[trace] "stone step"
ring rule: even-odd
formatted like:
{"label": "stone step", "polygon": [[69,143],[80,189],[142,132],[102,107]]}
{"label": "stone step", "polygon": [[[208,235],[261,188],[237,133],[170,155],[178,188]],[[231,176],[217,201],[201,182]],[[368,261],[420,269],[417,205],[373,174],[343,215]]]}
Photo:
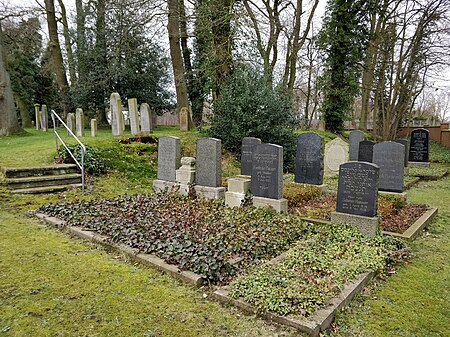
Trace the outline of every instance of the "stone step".
{"label": "stone step", "polygon": [[1,170],[5,178],[19,178],[26,177],[45,176],[49,176],[71,174],[78,172],[78,167],[74,164],[55,164],[51,165],[35,166],[13,167],[2,167]]}
{"label": "stone step", "polygon": [[30,188],[19,189],[13,190],[9,193],[14,194],[39,194],[50,193],[61,192],[66,190],[70,188],[78,188],[82,186],[82,184],[69,184],[67,185],[49,186]]}
{"label": "stone step", "polygon": [[12,190],[33,188],[38,187],[53,186],[78,184],[82,182],[81,174],[76,173],[72,174],[67,174],[51,175],[39,176],[16,178],[8,178],[4,180],[6,184],[8,189]]}

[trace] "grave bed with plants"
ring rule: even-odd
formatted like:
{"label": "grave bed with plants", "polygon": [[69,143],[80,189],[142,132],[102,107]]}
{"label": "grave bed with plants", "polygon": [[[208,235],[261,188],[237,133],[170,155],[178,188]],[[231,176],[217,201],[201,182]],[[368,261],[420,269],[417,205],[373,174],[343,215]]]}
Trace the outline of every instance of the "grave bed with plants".
{"label": "grave bed with plants", "polygon": [[[346,284],[362,274],[385,270],[406,256],[405,246],[400,240],[388,237],[365,238],[352,227],[314,224],[303,221],[297,216],[276,213],[269,209],[256,209],[250,206],[242,208],[228,208],[220,201],[207,201],[173,194],[159,193],[150,195],[125,196],[109,199],[69,203],[49,204],[43,206],[37,211],[64,221],[66,226],[74,226],[106,236],[110,242],[129,246],[142,253],[154,254],[168,263],[175,264],[181,269],[203,275],[212,285],[228,285],[230,297],[243,299],[259,313],[268,312],[283,316],[288,315],[306,318],[327,304]],[[266,264],[275,258],[277,263]]]}

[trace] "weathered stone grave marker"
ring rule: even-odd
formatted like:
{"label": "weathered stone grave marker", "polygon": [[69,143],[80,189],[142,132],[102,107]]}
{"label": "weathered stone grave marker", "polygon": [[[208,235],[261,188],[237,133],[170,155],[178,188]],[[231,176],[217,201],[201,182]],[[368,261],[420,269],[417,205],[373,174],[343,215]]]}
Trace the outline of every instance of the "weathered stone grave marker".
{"label": "weathered stone grave marker", "polygon": [[359,143],[358,156],[358,161],[363,162],[368,162],[372,163],[373,161],[373,150],[375,143],[375,142],[367,140],[364,140]]}
{"label": "weathered stone grave marker", "polygon": [[245,137],[242,139],[241,152],[241,175],[244,175],[251,176],[252,168],[252,160],[253,150],[256,145],[261,144],[261,139],[252,137]]}
{"label": "weathered stone grave marker", "polygon": [[43,104],[41,107],[40,122],[42,131],[46,132],[47,130],[48,132],[48,112],[47,105]]}
{"label": "weathered stone grave marker", "polygon": [[148,133],[152,131],[152,125],[151,110],[149,104],[145,103],[142,103],[140,107],[141,132]]}
{"label": "weathered stone grave marker", "polygon": [[178,187],[176,180],[176,170],[180,167],[181,153],[181,145],[180,138],[172,136],[163,136],[158,139],[158,156],[157,179],[153,183],[153,187],[155,191],[161,191],[165,190],[172,191],[176,191]]}
{"label": "weathered stone grave marker", "polygon": [[130,124],[131,133],[133,136],[139,134],[140,130],[139,129],[139,117],[138,112],[137,99],[135,98],[131,98],[129,99],[128,100],[128,108]]}
{"label": "weathered stone grave marker", "polygon": [[379,190],[384,191],[402,193],[404,188],[403,184],[404,172],[404,155],[405,147],[401,144],[390,141],[386,141],[374,145],[373,156],[373,163],[379,166],[380,171],[379,176]]}
{"label": "weathered stone grave marker", "polygon": [[36,130],[39,130],[40,128],[41,120],[41,116],[40,105],[38,104],[34,104],[35,114],[35,126]]}
{"label": "weathered stone grave marker", "polygon": [[84,114],[82,109],[81,108],[77,108],[76,111],[76,133],[77,137],[84,137]]}
{"label": "weathered stone grave marker", "polygon": [[364,133],[358,130],[351,130],[349,136],[349,160],[352,161],[358,161],[359,147],[360,142],[365,140],[366,139]]}
{"label": "weathered stone grave marker", "polygon": [[96,138],[98,129],[97,124],[97,120],[95,119],[91,119],[91,136]]}
{"label": "weathered stone grave marker", "polygon": [[184,195],[188,195],[191,186],[195,181],[195,175],[196,171],[195,164],[195,158],[191,157],[181,157],[181,167],[176,170],[176,180],[179,185],[179,193]]}
{"label": "weathered stone grave marker", "polygon": [[[68,113],[67,117],[66,124],[69,130],[74,134],[76,133],[76,122],[75,113]],[[69,136],[72,136],[70,132],[69,131],[67,132]]]}
{"label": "weathered stone grave marker", "polygon": [[283,212],[287,213],[287,200],[283,198],[283,147],[273,144],[260,144],[255,146],[252,159],[252,170],[251,189],[253,196],[253,205],[256,207],[262,207],[269,206],[273,208],[278,212]]}
{"label": "weathered stone grave marker", "polygon": [[324,176],[337,176],[339,173],[339,167],[340,165],[349,161],[349,147],[348,143],[337,137],[325,145],[324,165]]}
{"label": "weathered stone grave marker", "polygon": [[408,165],[409,147],[409,141],[407,139],[397,138],[398,139],[394,139],[393,141],[401,144],[405,146],[405,155],[404,166],[407,167]]}
{"label": "weathered stone grave marker", "polygon": [[343,224],[351,224],[356,226],[362,234],[369,236],[375,236],[378,229],[377,206],[378,195],[379,169],[377,165],[365,162],[350,162],[341,165],[339,174],[336,212],[332,212],[331,217],[332,222]]}
{"label": "weathered stone grave marker", "polygon": [[118,93],[112,93],[110,97],[110,105],[111,117],[112,135],[114,136],[118,136],[123,135],[124,127],[125,126],[124,121],[124,117],[122,111],[122,106],[120,96]]}
{"label": "weathered stone grave marker", "polygon": [[196,181],[195,190],[197,194],[209,199],[223,198],[225,193],[225,189],[222,185],[222,169],[221,150],[222,152],[221,140],[213,138],[202,138],[197,141],[196,150]]}
{"label": "weathered stone grave marker", "polygon": [[298,136],[297,143],[295,167],[295,182],[308,184],[319,185],[323,185],[323,167],[324,145],[323,137],[313,132],[306,132],[308,133],[303,133]]}
{"label": "weathered stone grave marker", "polygon": [[421,128],[420,129],[416,129],[411,132],[410,140],[409,155],[409,163],[415,165],[426,166],[430,166],[429,159],[429,131],[425,129]]}
{"label": "weathered stone grave marker", "polygon": [[180,131],[189,131],[189,111],[187,107],[182,107],[180,110],[179,115]]}

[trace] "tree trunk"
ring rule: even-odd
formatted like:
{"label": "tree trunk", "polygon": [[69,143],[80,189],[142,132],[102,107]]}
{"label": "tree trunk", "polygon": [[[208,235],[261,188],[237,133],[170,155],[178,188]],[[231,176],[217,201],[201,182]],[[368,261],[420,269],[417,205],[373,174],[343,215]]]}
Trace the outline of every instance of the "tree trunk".
{"label": "tree trunk", "polygon": [[62,21],[63,27],[63,32],[65,47],[67,55],[68,66],[69,70],[70,79],[72,86],[76,81],[76,75],[74,59],[72,48],[72,43],[70,38],[66,12],[65,6],[63,2],[63,0],[58,0],[61,10]]}
{"label": "tree trunk", "polygon": [[32,127],[32,122],[28,108],[27,104],[23,101],[20,97],[16,96],[16,106],[18,107],[20,114],[21,120],[21,124],[22,128],[27,128]]}
{"label": "tree trunk", "polygon": [[76,47],[77,63],[78,77],[81,83],[85,83],[87,71],[86,58],[86,45],[85,22],[85,14],[82,0],[76,0],[76,39],[77,49]]}
{"label": "tree trunk", "polygon": [[93,99],[94,97],[94,107],[96,114],[98,124],[105,124],[107,123],[105,107],[105,102],[107,83],[105,82],[107,77],[106,70],[108,66],[105,22],[106,4],[106,0],[97,0],[97,7],[96,30],[95,59],[95,64],[96,70],[95,72],[97,79],[98,86],[95,85]]}
{"label": "tree trunk", "polygon": [[1,22],[0,25],[0,136],[9,135],[20,131],[21,130],[19,126],[16,112],[14,104],[13,94],[12,92],[10,78],[5,66],[4,58],[2,33]]}
{"label": "tree trunk", "polygon": [[47,16],[47,20],[49,35],[49,46],[52,63],[53,70],[56,76],[56,80],[61,98],[62,102],[64,119],[66,119],[67,115],[70,111],[71,106],[70,105],[69,88],[67,79],[64,67],[62,55],[58,36],[57,25],[55,14],[55,8],[53,0],[45,0],[45,5]]}
{"label": "tree trunk", "polygon": [[170,53],[171,57],[177,98],[177,113],[180,113],[181,108],[185,107],[189,109],[189,105],[187,91],[182,54],[180,44],[179,15],[178,0],[168,0],[168,29]]}

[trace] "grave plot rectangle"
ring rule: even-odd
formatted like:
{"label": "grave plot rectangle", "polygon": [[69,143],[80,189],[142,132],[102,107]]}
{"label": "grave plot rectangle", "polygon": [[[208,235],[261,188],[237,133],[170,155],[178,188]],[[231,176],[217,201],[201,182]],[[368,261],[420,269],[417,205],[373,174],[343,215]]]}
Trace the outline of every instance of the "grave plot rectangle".
{"label": "grave plot rectangle", "polygon": [[252,160],[253,150],[256,145],[261,144],[261,139],[252,137],[245,137],[242,139],[241,156],[241,175],[246,175],[250,176],[252,171]]}
{"label": "grave plot rectangle", "polygon": [[221,149],[221,140],[213,138],[202,138],[197,141],[196,150],[196,184],[201,186],[216,187],[222,186],[222,172]]}
{"label": "grave plot rectangle", "polygon": [[261,144],[255,146],[252,159],[252,172],[251,191],[254,196],[275,199],[281,199],[283,195],[283,182],[282,178],[283,174],[283,147],[273,144]]}
{"label": "grave plot rectangle", "polygon": [[421,128],[422,129],[416,129],[411,132],[410,140],[409,157],[409,161],[414,162],[429,162],[429,131]]}
{"label": "grave plot rectangle", "polygon": [[406,139],[396,138],[398,139],[394,139],[393,141],[403,145],[405,146],[405,159],[404,166],[407,167],[408,165],[409,147],[409,141]]}
{"label": "grave plot rectangle", "polygon": [[323,137],[313,132],[308,132],[306,133],[300,134],[297,140],[296,158],[295,167],[295,182],[300,183],[319,185],[323,184],[323,168],[324,144]]}
{"label": "grave plot rectangle", "polygon": [[365,162],[370,162],[370,164],[373,160],[373,148],[375,144],[375,142],[367,140],[365,140],[360,142],[359,146],[358,157],[358,161]]}
{"label": "grave plot rectangle", "polygon": [[404,186],[404,165],[405,147],[401,144],[390,141],[387,141],[374,145],[373,159],[373,163],[379,166],[380,170],[380,175],[379,190],[383,191],[398,192],[403,192]]}
{"label": "grave plot rectangle", "polygon": [[176,181],[176,170],[180,167],[181,155],[181,147],[180,138],[171,136],[163,136],[158,139],[158,159],[157,180],[173,181],[172,182]]}
{"label": "grave plot rectangle", "polygon": [[374,217],[377,213],[378,187],[379,179],[379,167],[375,164],[364,162],[351,162],[340,165],[338,184],[337,202],[336,211],[338,212],[369,217]]}
{"label": "grave plot rectangle", "polygon": [[349,138],[349,160],[352,161],[356,161],[358,160],[359,148],[360,142],[365,140],[366,139],[364,133],[358,130],[352,130],[354,131],[350,131]]}

